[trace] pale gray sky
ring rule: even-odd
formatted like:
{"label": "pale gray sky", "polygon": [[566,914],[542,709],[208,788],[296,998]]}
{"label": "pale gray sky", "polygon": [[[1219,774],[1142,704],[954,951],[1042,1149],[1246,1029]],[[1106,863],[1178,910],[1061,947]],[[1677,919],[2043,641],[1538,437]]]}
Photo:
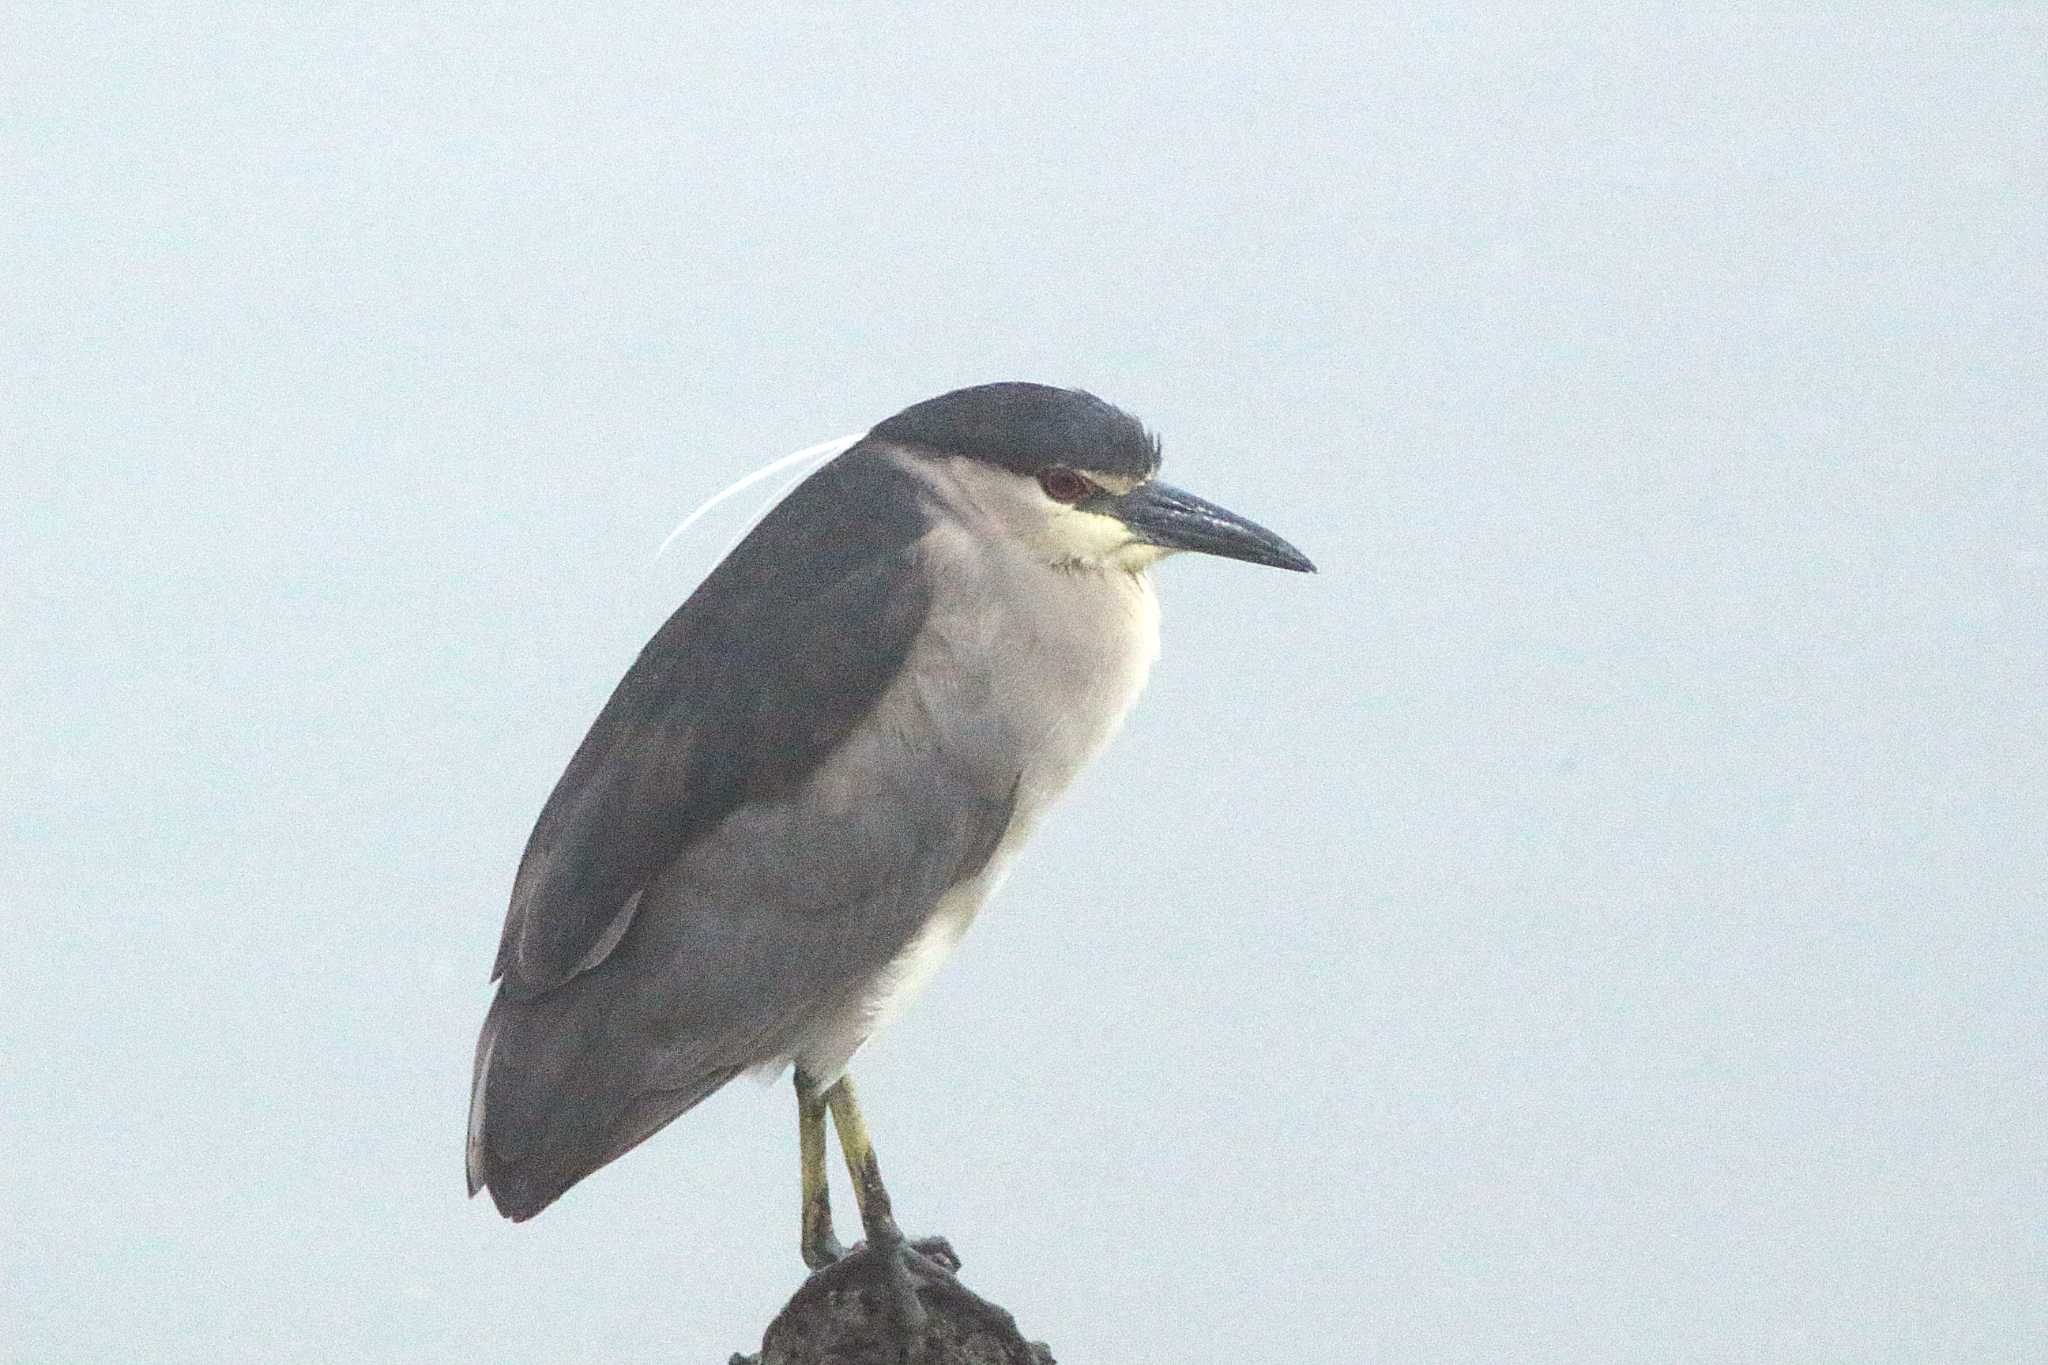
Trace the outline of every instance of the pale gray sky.
{"label": "pale gray sky", "polygon": [[16,3],[0,14],[0,598],[5,932],[0,934],[0,1356],[26,1361],[723,1361],[798,1283],[792,1106],[785,1091],[736,1085],[521,1228],[462,1198],[461,1140],[471,1047],[514,861],[541,800],[618,674],[740,524],[715,518],[656,566],[647,557],[686,508],[751,466],[961,383],[1024,377],[1093,387],[1160,430],[1172,479],[1273,525],[1321,563],[1311,581],[1214,561],[1165,565],[1166,653],[1148,697],[926,997],[859,1069],[905,1224],[954,1238],[976,1283],[1070,1360],[2022,1361],[2048,1340],[2048,852],[2048,21],[2037,6],[1197,7],[961,7],[97,6]]}

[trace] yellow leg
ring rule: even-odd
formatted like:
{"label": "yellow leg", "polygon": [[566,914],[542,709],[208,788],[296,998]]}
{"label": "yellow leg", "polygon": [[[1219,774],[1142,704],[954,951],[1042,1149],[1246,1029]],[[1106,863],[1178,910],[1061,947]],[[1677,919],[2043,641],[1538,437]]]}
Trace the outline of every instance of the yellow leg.
{"label": "yellow leg", "polygon": [[850,1077],[842,1076],[824,1096],[829,1107],[858,1203],[863,1227],[870,1246],[879,1250],[892,1250],[902,1244],[902,1235],[894,1221],[889,1196],[883,1184],[876,1155],[864,1121]]}
{"label": "yellow leg", "polygon": [[1007,1322],[1006,1312],[979,1299],[952,1278],[960,1260],[943,1238],[928,1238],[910,1246],[894,1220],[890,1199],[882,1181],[878,1161],[850,1078],[843,1076],[822,1096],[836,1129],[859,1206],[867,1247],[865,1258],[857,1254],[844,1262],[850,1267],[861,1262],[881,1268],[892,1298],[897,1322],[904,1335],[907,1359],[915,1360],[921,1355],[928,1312],[919,1298],[918,1279],[960,1302],[972,1302],[978,1311]]}
{"label": "yellow leg", "polygon": [[845,1253],[835,1237],[832,1221],[826,1163],[826,1099],[800,1069],[793,1074],[799,1109],[799,1130],[802,1191],[801,1250],[806,1265],[815,1271],[835,1262]]}

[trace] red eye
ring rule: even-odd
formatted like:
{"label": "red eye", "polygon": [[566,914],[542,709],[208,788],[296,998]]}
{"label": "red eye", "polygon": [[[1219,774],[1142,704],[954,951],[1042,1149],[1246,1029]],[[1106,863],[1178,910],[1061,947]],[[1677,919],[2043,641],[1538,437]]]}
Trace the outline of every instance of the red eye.
{"label": "red eye", "polygon": [[1039,476],[1041,487],[1048,496],[1060,502],[1073,504],[1097,491],[1097,485],[1080,473],[1063,467],[1056,467],[1047,470]]}

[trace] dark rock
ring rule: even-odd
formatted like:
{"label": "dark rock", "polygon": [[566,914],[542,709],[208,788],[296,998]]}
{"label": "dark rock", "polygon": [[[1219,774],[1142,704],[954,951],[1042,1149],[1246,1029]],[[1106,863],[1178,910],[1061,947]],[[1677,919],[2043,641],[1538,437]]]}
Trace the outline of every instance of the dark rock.
{"label": "dark rock", "polygon": [[924,1255],[915,1258],[912,1278],[926,1318],[912,1357],[906,1334],[895,1315],[889,1281],[864,1246],[810,1277],[768,1326],[759,1355],[732,1355],[730,1365],[907,1365],[1055,1365],[1048,1347],[1023,1339],[1011,1313],[971,1292],[952,1275],[960,1263],[943,1242],[919,1243]]}

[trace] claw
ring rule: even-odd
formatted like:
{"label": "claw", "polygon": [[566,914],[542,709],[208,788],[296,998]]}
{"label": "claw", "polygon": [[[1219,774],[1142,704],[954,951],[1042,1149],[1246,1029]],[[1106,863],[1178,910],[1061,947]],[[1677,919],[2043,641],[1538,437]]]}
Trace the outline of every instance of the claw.
{"label": "claw", "polygon": [[883,1312],[894,1324],[905,1362],[915,1362],[920,1356],[929,1314],[920,1298],[919,1283],[952,1278],[944,1263],[927,1256],[920,1248],[900,1241],[893,1249],[876,1249],[864,1240],[815,1272],[813,1279],[823,1287],[845,1288],[864,1278],[884,1296]]}
{"label": "claw", "polygon": [[1006,1309],[981,1297],[956,1278],[962,1260],[943,1236],[906,1240],[898,1233],[892,1238],[885,1233],[880,1247],[864,1240],[815,1272],[785,1313],[817,1295],[857,1294],[863,1302],[871,1332],[880,1331],[882,1342],[869,1335],[859,1360],[889,1358],[901,1365],[917,1365],[931,1351],[931,1340],[945,1341],[974,1324],[1000,1338],[1017,1337],[1016,1321]]}
{"label": "claw", "polygon": [[915,1240],[909,1243],[910,1248],[928,1261],[933,1262],[950,1276],[961,1268],[963,1262],[948,1240],[942,1236],[933,1236]]}
{"label": "claw", "polygon": [[803,1261],[812,1272],[821,1271],[845,1258],[848,1253],[843,1244],[833,1234],[826,1232],[821,1239],[806,1239],[802,1249]]}

